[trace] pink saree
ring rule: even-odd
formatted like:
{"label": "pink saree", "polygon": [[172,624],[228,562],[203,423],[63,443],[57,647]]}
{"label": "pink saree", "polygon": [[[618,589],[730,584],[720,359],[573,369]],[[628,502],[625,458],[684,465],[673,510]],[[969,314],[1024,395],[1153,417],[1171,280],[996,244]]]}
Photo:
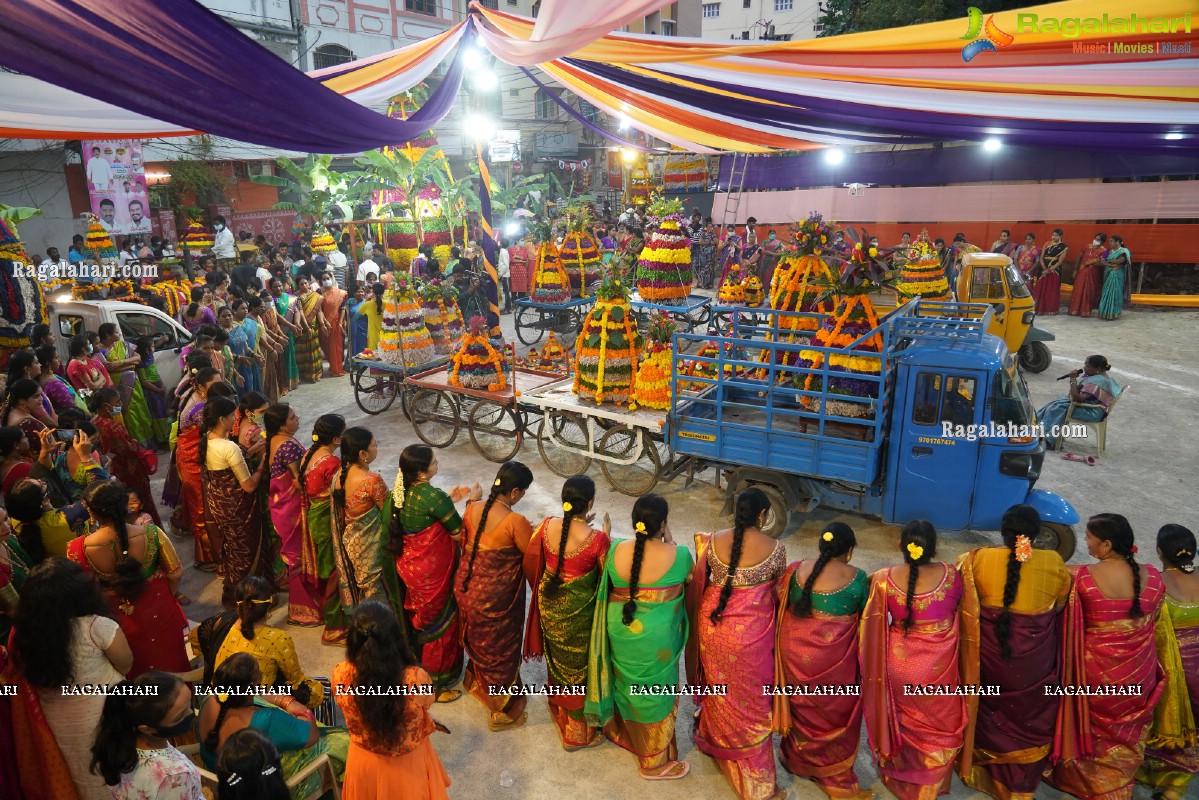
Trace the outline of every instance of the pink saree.
{"label": "pink saree", "polygon": [[[702,710],[694,736],[697,749],[712,757],[741,800],[767,800],[778,795],[773,745],[772,698],[763,690],[774,683],[774,649],[776,622],[774,582],[785,569],[785,550],[779,542],[771,555],[759,564],[733,573],[733,590],[717,625],[710,620],[730,571],[717,557],[711,535],[696,537],[696,566],[688,593],[688,607],[692,615],[692,638],[697,640],[697,647],[688,646],[688,680],[692,685],[725,686],[728,692],[696,698]],[[690,657],[698,650],[698,662]]]}
{"label": "pink saree", "polygon": [[963,593],[963,581],[954,566],[943,565],[944,575],[936,589],[913,597],[914,621],[906,633],[901,624],[908,614],[906,590],[892,581],[889,569],[875,573],[863,618],[860,648],[864,710],[870,746],[885,786],[901,800],[930,800],[949,792],[951,772],[962,745],[967,723],[964,697],[951,694],[914,693],[912,689],[937,687],[955,691],[961,684],[958,653],[959,635],[958,605]]}
{"label": "pink saree", "polygon": [[1051,770],[1046,771],[1045,782],[1082,800],[1129,800],[1132,796],[1134,776],[1144,757],[1145,731],[1153,720],[1154,708],[1163,690],[1164,673],[1159,664],[1155,643],[1155,624],[1166,589],[1159,572],[1150,566],[1140,599],[1144,617],[1129,618],[1130,599],[1110,600],[1101,593],[1086,565],[1075,570],[1075,583],[1063,616],[1063,687],[1122,687],[1121,694],[1088,696],[1066,695],[1062,700],[1058,716]]}
{"label": "pink saree", "polygon": [[[289,466],[295,464],[297,469],[306,451],[296,440],[292,439],[277,447],[271,456],[268,506],[272,524],[280,541],[280,554],[286,567],[289,593],[288,620],[292,624],[314,626],[322,623],[321,613],[324,597],[310,581],[306,581],[301,565],[303,547],[306,541],[303,533],[306,511],[304,494]],[[315,562],[315,555],[310,555],[309,562]]]}

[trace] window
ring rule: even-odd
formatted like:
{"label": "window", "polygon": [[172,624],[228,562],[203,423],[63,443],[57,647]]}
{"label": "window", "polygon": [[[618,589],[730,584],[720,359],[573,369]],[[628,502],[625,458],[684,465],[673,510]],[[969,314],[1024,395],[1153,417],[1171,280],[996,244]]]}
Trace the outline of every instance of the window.
{"label": "window", "polygon": [[1014,366],[1009,370],[1001,369],[996,372],[993,385],[992,419],[998,424],[1010,424],[1021,426],[1034,424],[1035,414],[1027,393],[1027,389],[1022,376]]}
{"label": "window", "polygon": [[123,337],[126,341],[133,341],[142,336],[152,336],[155,351],[180,347],[179,332],[168,321],[155,315],[135,312],[119,312],[116,317]]}
{"label": "window", "polygon": [[405,9],[411,12],[423,14],[431,16],[438,16],[438,5],[437,0],[405,0]]}
{"label": "window", "polygon": [[751,0],[743,0],[743,9],[747,9],[751,8]]}
{"label": "window", "polygon": [[824,22],[814,22],[813,25],[813,32],[818,34],[824,31]]}
{"label": "window", "polygon": [[1031,296],[1031,292],[1024,280],[1018,268],[1014,264],[1010,264],[1006,267],[1006,271],[1013,298],[1026,298]]}
{"label": "window", "polygon": [[912,419],[915,424],[928,425],[936,424],[940,402],[941,388],[941,375],[930,373],[921,373],[917,376]]}
{"label": "window", "polygon": [[580,98],[579,103],[579,111],[587,121],[597,125],[600,122],[601,114],[600,110],[595,106]]}
{"label": "window", "polygon": [[558,107],[554,100],[546,90],[540,88],[536,91],[535,98],[535,116],[539,119],[556,119],[558,116]]}
{"label": "window", "polygon": [[968,425],[974,422],[975,379],[961,376],[946,376],[943,380],[941,375],[933,373],[920,373],[917,377],[912,417],[914,424],[927,425],[938,425],[942,422],[948,422],[953,425]]}
{"label": "window", "polygon": [[789,11],[793,10],[793,6],[794,0],[774,0],[774,11],[777,12]]}
{"label": "window", "polygon": [[702,5],[702,14],[703,18],[716,18],[720,16],[720,3],[706,3]]}
{"label": "window", "polygon": [[313,59],[314,69],[322,69],[354,61],[354,54],[348,49],[338,44],[329,44],[316,48],[313,52]]}
{"label": "window", "polygon": [[484,7],[494,10],[498,10],[498,0],[479,0],[480,4]]}
{"label": "window", "polygon": [[1006,294],[1002,271],[999,267],[985,267],[976,265],[973,270],[970,291],[971,300],[1001,300],[1006,298]]}
{"label": "window", "polygon": [[507,0],[507,4],[511,6],[517,6],[518,4],[518,0]]}
{"label": "window", "polygon": [[676,35],[676,28],[675,21],[671,20],[665,20],[661,20],[662,31],[662,35],[668,36],[672,36]]}
{"label": "window", "polygon": [[60,314],[58,318],[59,326],[59,334],[65,340],[84,332],[84,321],[81,316]]}
{"label": "window", "polygon": [[532,4],[531,11],[531,15],[533,18],[537,18],[539,14],[541,8],[541,4],[540,0],[538,0]]}
{"label": "window", "polygon": [[509,92],[509,96],[512,97],[519,97],[520,91],[519,89],[510,89]]}

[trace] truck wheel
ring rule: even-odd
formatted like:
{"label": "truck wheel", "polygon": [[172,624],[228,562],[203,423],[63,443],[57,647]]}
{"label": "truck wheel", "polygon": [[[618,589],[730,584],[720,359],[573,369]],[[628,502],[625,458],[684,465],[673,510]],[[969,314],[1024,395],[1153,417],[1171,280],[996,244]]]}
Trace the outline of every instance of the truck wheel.
{"label": "truck wheel", "polygon": [[1035,341],[1024,345],[1019,349],[1018,354],[1020,365],[1027,372],[1036,374],[1043,372],[1050,366],[1052,359],[1051,353],[1045,342]]}
{"label": "truck wheel", "polygon": [[1061,556],[1064,561],[1069,561],[1075,552],[1076,542],[1076,536],[1071,526],[1059,523],[1043,522],[1040,530],[1032,545],[1037,549],[1054,550]]}
{"label": "truck wheel", "polygon": [[787,534],[791,528],[792,522],[792,513],[782,492],[775,487],[767,484],[756,484],[755,487],[765,493],[770,503],[770,508],[767,514],[767,518],[761,529],[761,533],[775,539],[781,538]]}

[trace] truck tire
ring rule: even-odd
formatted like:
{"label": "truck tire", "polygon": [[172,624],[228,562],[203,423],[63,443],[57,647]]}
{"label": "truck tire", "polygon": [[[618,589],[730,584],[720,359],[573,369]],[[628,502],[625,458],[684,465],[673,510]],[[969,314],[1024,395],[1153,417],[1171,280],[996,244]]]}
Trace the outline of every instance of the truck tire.
{"label": "truck tire", "polygon": [[1047,345],[1039,340],[1022,345],[1018,352],[1018,356],[1021,368],[1030,373],[1036,374],[1044,372],[1051,365],[1052,359],[1051,353]]}
{"label": "truck tire", "polygon": [[1033,544],[1037,549],[1054,550],[1062,557],[1063,561],[1069,561],[1075,552],[1076,544],[1076,536],[1071,526],[1060,523],[1043,522],[1040,531]]}
{"label": "truck tire", "polygon": [[755,484],[754,486],[766,495],[770,503],[770,508],[767,514],[767,518],[760,530],[764,534],[774,539],[779,539],[785,536],[790,530],[792,526],[792,513],[783,493],[777,487],[767,484]]}

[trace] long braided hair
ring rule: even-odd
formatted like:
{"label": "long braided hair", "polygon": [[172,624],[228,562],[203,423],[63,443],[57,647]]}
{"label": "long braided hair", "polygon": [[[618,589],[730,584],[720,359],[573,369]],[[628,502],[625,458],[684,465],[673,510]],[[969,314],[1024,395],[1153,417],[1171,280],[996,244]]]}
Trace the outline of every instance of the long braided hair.
{"label": "long braided hair", "polygon": [[92,482],[85,490],[82,498],[84,505],[96,521],[110,525],[117,534],[120,552],[115,554],[115,568],[111,576],[99,576],[100,584],[123,600],[131,601],[136,598],[146,581],[140,562],[129,554],[129,538],[126,522],[129,490],[116,479]]}
{"label": "long braided hair", "polygon": [[502,464],[490,489],[489,495],[483,506],[479,522],[474,533],[467,569],[463,579],[462,589],[465,593],[468,589],[479,547],[479,543],[486,529],[487,520],[491,510],[498,497],[518,489],[527,490],[533,482],[533,474],[527,466],[518,461],[509,461]]}
{"label": "long braided hair", "polygon": [[232,688],[236,691],[214,695],[214,701],[218,703],[218,713],[213,726],[205,738],[204,745],[211,752],[215,753],[219,751],[219,735],[228,710],[248,707],[253,704],[254,697],[252,689],[260,685],[262,680],[261,670],[252,654],[245,652],[239,652],[229,657],[216,668],[213,678],[213,686]]}
{"label": "long braided hair", "polygon": [[1087,524],[1087,532],[1101,541],[1109,541],[1114,552],[1124,558],[1132,571],[1133,581],[1133,594],[1129,614],[1130,618],[1139,618],[1145,615],[1140,603],[1141,585],[1140,568],[1135,557],[1134,533],[1128,520],[1121,514],[1103,513],[1091,517]]}
{"label": "long braided hair", "polygon": [[240,624],[241,635],[248,641],[253,641],[255,637],[254,625],[268,616],[276,600],[275,587],[264,577],[251,575],[245,578],[237,585],[234,596],[236,613]]}
{"label": "long braided hair", "polygon": [[422,444],[414,444],[405,447],[400,456],[396,490],[403,496],[403,501],[394,503],[392,516],[389,522],[389,549],[398,558],[403,554],[404,539],[407,532],[402,522],[402,512],[410,496],[409,491],[418,480],[420,473],[430,469],[434,457],[433,448]]}
{"label": "long braided hair", "polygon": [[206,468],[207,459],[208,437],[210,433],[218,427],[222,419],[234,413],[237,408],[236,402],[228,397],[218,397],[214,398],[210,396],[204,407],[200,429],[198,448],[199,462],[202,468]]}
{"label": "long braided hair", "polygon": [[367,452],[375,438],[369,429],[361,427],[351,427],[344,432],[340,449],[341,467],[338,482],[332,492],[332,496],[335,512],[344,519],[346,500],[346,481],[350,467],[358,464],[362,453]]}
{"label": "long braided hair", "polygon": [[741,560],[746,529],[757,527],[761,514],[770,508],[770,500],[761,489],[752,486],[742,491],[735,500],[733,538],[727,576],[719,596],[717,605],[710,615],[710,619],[713,625],[719,624],[733,590],[734,576]]}
{"label": "long braided hair", "polygon": [[585,516],[587,509],[594,500],[596,492],[594,481],[585,475],[576,475],[569,478],[564,482],[561,493],[563,504],[563,512],[560,538],[557,550],[557,566],[545,585],[544,594],[549,597],[556,596],[562,584],[562,571],[564,567],[565,555],[569,534],[573,520],[578,517]]}
{"label": "long braided hair", "polygon": [[664,498],[655,494],[642,495],[636,502],[632,510],[632,520],[636,537],[629,579],[629,589],[630,599],[623,605],[622,622],[626,627],[632,624],[637,607],[636,598],[644,553],[648,540],[661,537],[667,521],[669,506]]}
{"label": "long braided hair", "polygon": [[277,403],[269,406],[263,415],[263,425],[267,443],[264,457],[265,468],[269,474],[273,452],[273,439],[283,428],[286,424],[291,410],[290,405],[286,403]]}
{"label": "long braided hair", "polygon": [[936,553],[937,534],[933,525],[926,520],[915,520],[905,525],[901,532],[900,541],[905,563],[909,565],[909,574],[906,598],[907,614],[902,623],[905,636],[914,621],[914,610],[913,600],[915,595],[920,566],[929,563]]}
{"label": "long braided hair", "polygon": [[[1002,656],[1005,660],[1011,658],[1011,606],[1015,601],[1019,584],[1022,562],[1017,550],[1031,546],[1031,541],[1035,539],[1041,526],[1040,514],[1031,506],[1024,503],[1010,507],[1005,513],[1001,523],[1001,532],[1004,544],[1009,551],[1006,576],[1003,594],[1003,609],[996,621],[995,632]],[[1027,541],[1019,542],[1020,537],[1025,537]]]}
{"label": "long braided hair", "polygon": [[826,525],[818,540],[818,557],[813,566],[811,572],[804,583],[800,596],[788,605],[789,611],[799,617],[810,617],[812,612],[812,595],[815,582],[830,560],[844,555],[856,546],[856,535],[849,525],[839,522],[833,522]]}
{"label": "long braided hair", "polygon": [[323,446],[328,448],[345,433],[346,424],[343,416],[338,414],[326,414],[317,418],[313,427],[312,444],[308,449],[299,467],[299,482],[302,489],[304,488],[304,481],[306,472],[317,449]]}
{"label": "long braided hair", "polygon": [[1194,560],[1196,555],[1196,539],[1195,534],[1185,527],[1178,524],[1167,524],[1160,528],[1157,535],[1157,546],[1161,553],[1163,561],[1166,565],[1176,568],[1186,574],[1193,574],[1195,570]]}

